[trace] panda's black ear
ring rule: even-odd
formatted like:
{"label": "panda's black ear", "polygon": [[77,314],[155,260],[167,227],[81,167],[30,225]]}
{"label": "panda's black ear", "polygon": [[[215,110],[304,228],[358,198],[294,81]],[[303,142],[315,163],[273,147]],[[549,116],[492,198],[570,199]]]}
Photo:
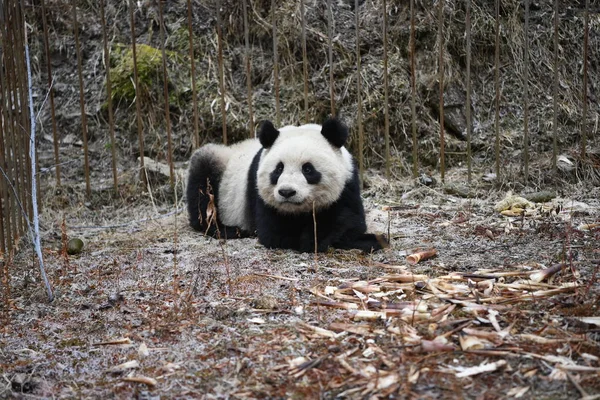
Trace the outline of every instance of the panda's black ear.
{"label": "panda's black ear", "polygon": [[322,126],[322,135],[333,145],[340,148],[344,145],[348,137],[348,129],[343,123],[338,120],[334,118],[328,118]]}
{"label": "panda's black ear", "polygon": [[258,135],[259,140],[261,144],[264,148],[270,148],[278,137],[279,136],[279,132],[274,126],[272,122],[266,119],[261,125]]}

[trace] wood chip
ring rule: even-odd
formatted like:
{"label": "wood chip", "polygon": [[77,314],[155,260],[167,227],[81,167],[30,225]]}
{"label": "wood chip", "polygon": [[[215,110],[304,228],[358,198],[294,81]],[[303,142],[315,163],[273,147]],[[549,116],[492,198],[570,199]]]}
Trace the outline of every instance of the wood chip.
{"label": "wood chip", "polygon": [[419,251],[409,255],[406,259],[409,264],[413,265],[433,257],[437,255],[437,250],[435,249],[429,249],[427,250]]}

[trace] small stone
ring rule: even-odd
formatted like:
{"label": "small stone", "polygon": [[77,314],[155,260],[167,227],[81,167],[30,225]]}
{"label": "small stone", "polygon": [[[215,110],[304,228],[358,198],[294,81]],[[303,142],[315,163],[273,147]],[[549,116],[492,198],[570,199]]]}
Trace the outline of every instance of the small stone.
{"label": "small stone", "polygon": [[84,245],[83,241],[81,239],[77,238],[73,238],[68,241],[67,246],[67,254],[72,255],[76,255],[81,253],[83,249]]}
{"label": "small stone", "polygon": [[262,296],[257,298],[253,300],[253,305],[256,309],[271,310],[278,308],[279,301],[273,296],[268,295],[264,295]]}

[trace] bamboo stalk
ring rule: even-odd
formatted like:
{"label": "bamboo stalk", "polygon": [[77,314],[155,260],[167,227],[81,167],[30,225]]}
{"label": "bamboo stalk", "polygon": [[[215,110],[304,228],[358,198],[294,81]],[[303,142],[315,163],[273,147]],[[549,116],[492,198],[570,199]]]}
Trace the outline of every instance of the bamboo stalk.
{"label": "bamboo stalk", "polygon": [[356,51],[357,85],[357,121],[359,141],[358,157],[361,188],[364,184],[364,134],[362,122],[362,106],[363,108],[362,99],[361,66],[360,39],[359,18],[359,0],[355,0],[355,19],[356,41]]}
{"label": "bamboo stalk", "polygon": [[523,156],[524,176],[525,184],[527,184],[529,179],[529,33],[529,10],[530,0],[524,0],[525,4],[524,40],[524,57],[523,86],[524,94],[523,98],[524,106],[524,118],[523,122],[524,126],[523,143]]}
{"label": "bamboo stalk", "polygon": [[440,139],[440,178],[443,183],[445,179],[445,142],[444,119],[444,48],[443,25],[444,27],[443,12],[444,0],[439,0],[438,7],[438,23],[439,45],[439,63],[438,67],[439,71],[439,107]]}
{"label": "bamboo stalk", "polygon": [[390,149],[390,133],[389,110],[389,88],[388,65],[388,37],[387,4],[386,0],[383,0],[383,62],[384,68],[383,72],[384,80],[384,121],[385,155],[386,179],[390,179],[391,170]]}
{"label": "bamboo stalk", "polygon": [[249,118],[249,136],[254,138],[255,134],[254,130],[253,99],[252,87],[251,64],[251,53],[249,37],[249,28],[247,6],[247,0],[242,0],[243,8],[244,27],[245,47],[246,78],[247,94],[247,98]]}
{"label": "bamboo stalk", "polygon": [[[200,145],[199,126],[199,120],[198,107],[197,94],[196,75],[195,56],[193,39],[192,18],[192,9],[191,0],[187,0],[187,21],[188,25],[189,47],[190,67],[192,90],[194,127],[193,136],[193,149],[197,149]],[[245,8],[245,0],[244,1],[244,10]]]}
{"label": "bamboo stalk", "polygon": [[173,161],[173,153],[172,138],[170,114],[169,94],[168,85],[169,80],[167,66],[167,58],[165,46],[166,39],[164,19],[163,13],[162,0],[158,0],[159,19],[160,27],[160,35],[162,59],[163,87],[165,114],[165,121],[167,136],[167,158],[169,166],[170,182],[171,187],[174,188],[175,184],[175,177]]}
{"label": "bamboo stalk", "polygon": [[495,0],[495,48],[494,71],[495,99],[495,117],[494,121],[495,137],[495,171],[498,178],[500,177],[500,144],[499,121],[500,97],[500,89],[499,76],[500,64],[499,60],[500,46],[500,29],[499,18],[500,0]]}
{"label": "bamboo stalk", "polygon": [[588,64],[589,42],[589,0],[586,0],[585,4],[584,25],[583,55],[583,75],[582,112],[581,151],[581,158],[586,159],[587,135],[587,124],[588,102],[587,96],[588,76]]}
{"label": "bamboo stalk", "polygon": [[224,72],[223,52],[223,48],[221,8],[221,0],[216,0],[217,26],[218,57],[219,80],[220,98],[222,128],[223,144],[227,145],[228,143],[227,131],[226,108],[225,95]]}
{"label": "bamboo stalk", "polygon": [[279,68],[278,51],[277,28],[277,23],[276,14],[275,10],[276,0],[271,0],[272,23],[273,49],[273,69],[274,83],[275,107],[276,121],[276,125],[278,128],[281,124],[279,89]]}
{"label": "bamboo stalk", "polygon": [[416,178],[418,174],[418,149],[417,136],[416,113],[416,73],[415,50],[416,33],[415,30],[415,21],[416,17],[414,0],[410,0],[410,16],[411,20],[410,27],[410,54],[411,76],[411,115],[412,137],[412,155],[413,161],[412,172],[413,178]]}
{"label": "bamboo stalk", "polygon": [[73,19],[75,40],[77,57],[77,66],[79,86],[80,111],[81,113],[81,125],[83,138],[84,156],[84,169],[86,184],[86,194],[88,198],[91,196],[91,189],[89,165],[88,139],[86,107],[85,101],[83,76],[82,67],[82,57],[79,38],[79,30],[77,17],[76,0],[71,0],[72,14]]}
{"label": "bamboo stalk", "polygon": [[136,115],[136,121],[138,136],[140,159],[140,179],[142,183],[142,186],[145,190],[147,186],[147,177],[144,162],[144,143],[143,126],[141,116],[141,103],[140,99],[141,93],[139,86],[139,79],[137,59],[137,43],[135,27],[135,14],[134,10],[135,4],[133,0],[129,0],[129,7],[132,49],[133,66],[135,95]]}
{"label": "bamboo stalk", "polygon": [[105,9],[105,0],[100,0],[100,9],[103,40],[104,58],[104,62],[106,70],[106,85],[107,95],[108,117],[111,146],[111,156],[112,154],[111,162],[113,177],[113,182],[115,194],[118,194],[118,180],[116,162],[116,150],[115,129],[112,99],[112,90],[110,74],[110,55],[108,45],[108,38],[106,26]]}
{"label": "bamboo stalk", "polygon": [[554,50],[553,67],[554,71],[553,80],[553,150],[552,165],[554,173],[557,173],[557,167],[558,147],[557,142],[558,120],[557,116],[558,114],[558,86],[559,82],[558,71],[558,34],[559,12],[559,0],[554,0],[554,26],[553,24],[554,31]]}
{"label": "bamboo stalk", "polygon": [[303,67],[304,94],[304,104],[305,118],[304,116],[305,123],[309,123],[308,98],[308,68],[306,38],[306,29],[305,6],[305,0],[300,0],[301,14],[301,37],[302,45]]}
{"label": "bamboo stalk", "polygon": [[25,64],[23,57],[23,49],[27,44],[23,37],[23,29],[24,25],[20,13],[19,1],[12,2],[12,37],[11,42],[14,50],[13,54],[15,66],[14,77],[15,77],[13,95],[16,100],[15,109],[19,110],[17,118],[17,129],[15,133],[14,150],[13,154],[16,160],[16,182],[15,186],[22,209],[22,213],[17,213],[18,219],[18,232],[21,236],[26,230],[26,225],[27,221],[32,214],[31,203],[31,197],[27,189],[31,187],[28,178],[31,174],[31,170],[28,164],[27,156],[29,147],[28,136],[21,133],[29,132],[30,126],[28,113],[24,112],[27,102],[26,94],[27,80]]}
{"label": "bamboo stalk", "polygon": [[56,182],[57,186],[61,186],[61,170],[59,152],[59,141],[55,109],[53,80],[52,69],[50,57],[49,38],[47,18],[47,13],[45,5],[45,0],[41,0],[41,14],[43,26],[43,31],[44,47],[48,79],[49,102],[51,114],[52,127],[54,154],[55,168]]}
{"label": "bamboo stalk", "polygon": [[335,97],[333,65],[333,46],[332,42],[333,38],[333,13],[332,9],[331,0],[327,0],[328,16],[328,48],[329,70],[329,77],[330,99],[331,116],[334,117],[336,113],[335,108]]}

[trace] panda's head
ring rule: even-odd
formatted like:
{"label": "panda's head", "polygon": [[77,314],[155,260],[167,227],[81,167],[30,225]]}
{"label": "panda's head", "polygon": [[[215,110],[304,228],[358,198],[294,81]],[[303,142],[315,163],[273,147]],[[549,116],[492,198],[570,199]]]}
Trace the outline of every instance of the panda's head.
{"label": "panda's head", "polygon": [[317,211],[328,207],[340,198],[346,182],[352,178],[354,167],[352,157],[344,146],[348,136],[348,129],[336,119],[329,119],[322,126],[314,124],[299,126],[287,126],[277,130],[270,121],[263,122],[258,136],[263,149],[257,172],[257,186],[259,195],[264,202],[283,214],[295,214],[311,212],[314,206]]}

